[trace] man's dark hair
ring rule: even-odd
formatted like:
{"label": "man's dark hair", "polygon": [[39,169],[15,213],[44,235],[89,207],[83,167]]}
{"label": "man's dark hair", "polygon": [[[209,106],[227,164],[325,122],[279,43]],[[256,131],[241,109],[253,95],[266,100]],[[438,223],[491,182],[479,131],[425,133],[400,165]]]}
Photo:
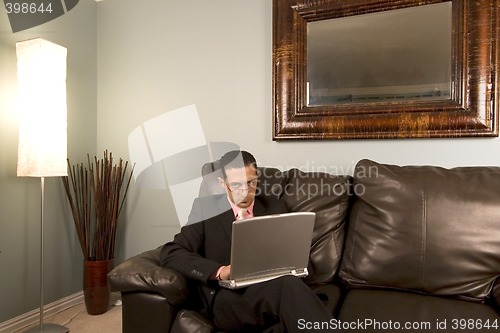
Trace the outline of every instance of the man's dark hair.
{"label": "man's dark hair", "polygon": [[253,155],[247,151],[233,150],[235,151],[230,151],[225,154],[220,158],[220,162],[222,174],[224,179],[227,179],[226,171],[224,170],[234,168],[243,168],[249,166],[254,166],[257,170],[257,163]]}

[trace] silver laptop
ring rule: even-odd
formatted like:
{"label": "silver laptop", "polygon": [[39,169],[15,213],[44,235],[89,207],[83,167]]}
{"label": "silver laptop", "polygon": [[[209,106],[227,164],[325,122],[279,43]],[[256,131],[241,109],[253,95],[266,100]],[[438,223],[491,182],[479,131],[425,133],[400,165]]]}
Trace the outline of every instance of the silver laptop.
{"label": "silver laptop", "polygon": [[229,280],[219,280],[219,285],[225,288],[236,289],[249,286],[249,285],[270,280],[285,275],[292,275],[300,277],[304,277],[308,275],[307,269],[315,219],[315,212],[295,212],[289,213],[261,216],[233,222],[231,257],[231,271]]}

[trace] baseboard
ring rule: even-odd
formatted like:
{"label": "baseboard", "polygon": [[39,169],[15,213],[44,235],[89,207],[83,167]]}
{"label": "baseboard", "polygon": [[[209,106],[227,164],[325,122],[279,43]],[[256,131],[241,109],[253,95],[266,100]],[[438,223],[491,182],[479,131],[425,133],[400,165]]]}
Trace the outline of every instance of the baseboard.
{"label": "baseboard", "polygon": [[[38,323],[40,319],[40,311],[38,307],[37,309],[19,316],[11,319],[0,324],[0,333],[11,333],[33,324]],[[78,304],[80,304],[84,302],[83,292],[79,292],[64,298],[51,303],[44,306],[44,319]]]}

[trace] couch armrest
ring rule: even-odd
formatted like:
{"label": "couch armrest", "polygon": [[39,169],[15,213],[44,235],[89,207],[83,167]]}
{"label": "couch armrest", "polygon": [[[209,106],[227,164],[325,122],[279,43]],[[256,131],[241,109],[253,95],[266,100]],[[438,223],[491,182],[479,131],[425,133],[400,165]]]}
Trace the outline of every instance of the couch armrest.
{"label": "couch armrest", "polygon": [[159,259],[160,247],[140,254],[128,259],[117,266],[108,274],[108,280],[110,285],[111,291],[126,292],[136,292],[140,291],[157,293],[165,297],[170,304],[175,305],[180,304],[187,300],[189,289],[187,280],[180,272],[160,266]]}

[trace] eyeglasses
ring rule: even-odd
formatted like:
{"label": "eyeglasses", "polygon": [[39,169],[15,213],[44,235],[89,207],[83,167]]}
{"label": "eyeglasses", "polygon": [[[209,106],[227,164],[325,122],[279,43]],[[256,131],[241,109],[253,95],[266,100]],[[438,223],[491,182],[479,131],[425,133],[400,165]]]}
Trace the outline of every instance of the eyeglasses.
{"label": "eyeglasses", "polygon": [[[226,185],[231,192],[238,191],[246,190],[250,189],[254,189],[257,187],[258,183],[258,179],[254,179],[252,180],[245,182],[247,183],[236,182],[232,182]],[[247,185],[246,186],[246,187],[243,186]]]}

